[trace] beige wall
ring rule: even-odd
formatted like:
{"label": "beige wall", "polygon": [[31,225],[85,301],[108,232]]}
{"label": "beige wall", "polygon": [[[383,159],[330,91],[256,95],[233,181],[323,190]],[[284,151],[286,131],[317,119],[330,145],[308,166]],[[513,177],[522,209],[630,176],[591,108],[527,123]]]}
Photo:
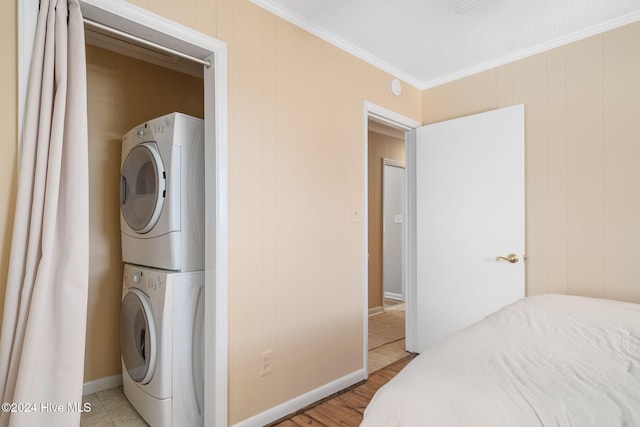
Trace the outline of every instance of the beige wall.
{"label": "beige wall", "polygon": [[[635,100],[640,98],[638,48],[640,30],[638,24],[426,91],[423,95],[405,84],[403,95],[394,99],[388,93],[389,76],[244,0],[136,0],[136,4],[226,41],[229,46],[230,283],[229,322],[229,420],[233,424],[327,383],[362,367],[362,224],[351,223],[351,208],[363,206],[363,130],[362,103],[365,99],[407,116],[432,122],[519,103],[526,104],[527,178],[528,294],[556,291],[640,301],[635,281],[640,269],[635,261],[640,233],[638,190],[640,158]],[[0,117],[6,122],[0,185],[0,265],[6,266],[14,197],[16,106],[15,64],[6,60],[0,81],[6,95],[0,103]],[[116,307],[100,308],[102,292],[115,302],[119,296],[119,273],[105,270],[119,257],[110,240],[117,231],[114,218],[96,217],[91,222],[102,236],[91,254],[101,254],[108,264],[92,263],[89,329],[105,334],[104,325],[114,319]],[[128,124],[115,115],[109,125],[92,124],[91,166],[104,178],[90,185],[103,186],[116,171],[115,140],[129,127],[147,117],[137,117]],[[113,374],[116,340],[105,363],[101,361],[98,341],[90,343],[86,370],[96,377]],[[15,2],[2,18],[2,48],[8,58],[16,56]],[[258,354],[268,348],[274,351],[274,374],[260,378],[258,374]],[[112,193],[101,202],[113,208],[116,194]],[[92,78],[113,79],[107,72]],[[98,107],[90,99],[90,110]]]}
{"label": "beige wall", "polygon": [[383,248],[383,216],[382,183],[383,159],[390,159],[404,163],[405,157],[405,140],[375,132],[369,131],[368,136],[368,244],[369,257],[368,268],[368,308],[373,309],[383,306],[382,262]]}
{"label": "beige wall", "polygon": [[[351,206],[363,207],[363,103],[365,99],[412,117],[419,117],[421,105],[420,92],[406,86],[402,97],[392,98],[387,87],[391,77],[246,1],[219,1],[218,37],[230,44],[230,256],[229,402],[230,423],[237,422],[362,368],[362,282],[363,224],[350,221]],[[274,374],[260,378],[258,374],[259,353],[269,348],[274,350]]]}
{"label": "beige wall", "polygon": [[[235,423],[362,368],[362,260],[363,224],[350,221],[352,206],[363,207],[363,101],[367,100],[410,117],[420,118],[421,92],[406,85],[401,97],[391,97],[388,88],[390,76],[257,7],[246,0],[191,0],[184,2],[138,0],[134,3],[227,42],[229,50],[229,139],[230,266],[229,301],[229,422]],[[274,373],[263,378],[258,375],[259,353],[268,349],[274,350]]]}
{"label": "beige wall", "polygon": [[120,374],[119,321],[123,267],[121,254],[119,205],[119,187],[121,148],[121,137],[126,131],[146,120],[176,111],[203,118],[203,80],[156,66],[91,46],[87,46],[87,81],[88,103],[90,192],[90,251],[87,338],[85,358],[85,381]]}
{"label": "beige wall", "polygon": [[[367,100],[410,117],[419,118],[422,105],[419,91],[406,85],[401,97],[392,97],[388,90],[390,76],[243,0],[195,0],[183,2],[159,1],[135,1],[141,6],[226,41],[229,47],[230,282],[229,321],[229,421],[235,423],[362,368],[362,223],[351,223],[351,207],[363,208],[363,100]],[[113,374],[117,369],[117,339],[112,325],[116,318],[120,284],[117,245],[111,240],[118,229],[114,218],[99,214],[90,221],[99,237],[92,247],[91,283],[88,324],[87,379]],[[90,155],[92,173],[102,177],[89,185],[93,188],[104,187],[116,170],[117,155],[113,146],[124,130],[145,118],[137,117],[127,124],[116,114],[107,125],[91,121],[91,143],[97,145]],[[15,152],[15,138],[4,138],[6,167],[2,195],[8,213],[14,209],[10,179],[16,169],[10,158]],[[9,74],[1,82],[13,96],[7,98],[5,118],[15,129],[17,88],[14,71],[2,70]],[[258,376],[259,353],[267,349],[274,350],[274,373],[262,378]],[[2,43],[15,56],[15,14],[10,14]],[[117,67],[88,78],[91,82],[116,80]],[[98,202],[107,209],[115,208],[115,192]],[[99,82],[96,89],[103,97],[109,94]],[[90,96],[90,109],[100,108],[94,98]],[[122,88],[116,88],[114,102],[122,96]],[[6,264],[8,246],[5,242],[2,262]],[[103,60],[99,67],[110,65]]]}
{"label": "beige wall", "polygon": [[[2,147],[2,154],[0,158],[0,307],[4,307],[4,298],[6,285],[10,246],[12,235],[13,218],[17,185],[17,100],[17,43],[16,2],[9,2],[0,17],[0,50],[3,56],[3,65],[0,69],[0,93],[4,95],[0,97],[0,125],[3,130],[3,134],[0,143]],[[0,316],[0,326],[2,321]]]}
{"label": "beige wall", "polygon": [[640,263],[634,261],[640,257],[640,126],[637,113],[640,92],[640,22],[630,25],[494,69],[425,91],[423,98],[423,122],[430,123],[516,104],[525,104],[526,176],[526,209],[527,295],[556,292],[640,302]]}

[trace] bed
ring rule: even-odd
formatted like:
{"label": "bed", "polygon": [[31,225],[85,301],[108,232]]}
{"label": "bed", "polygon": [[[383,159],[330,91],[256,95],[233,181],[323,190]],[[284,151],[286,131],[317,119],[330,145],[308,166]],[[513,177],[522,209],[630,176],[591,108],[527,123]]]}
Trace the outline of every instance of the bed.
{"label": "bed", "polygon": [[505,307],[475,324],[450,336],[419,355],[375,394],[365,412],[362,427],[420,426],[425,427],[472,426],[476,427],[525,426],[640,426],[640,305],[616,301],[563,295],[542,295],[525,298]]}

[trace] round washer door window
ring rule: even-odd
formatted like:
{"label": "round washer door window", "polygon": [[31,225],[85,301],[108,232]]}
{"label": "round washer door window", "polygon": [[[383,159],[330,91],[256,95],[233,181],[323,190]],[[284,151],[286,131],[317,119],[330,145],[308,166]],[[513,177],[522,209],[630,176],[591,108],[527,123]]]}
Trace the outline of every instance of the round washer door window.
{"label": "round washer door window", "polygon": [[155,368],[157,352],[157,344],[156,331],[149,299],[143,292],[137,289],[132,289],[125,296],[122,302],[120,318],[120,341],[122,357],[125,367],[129,375],[134,381],[144,384],[148,383],[153,376]]}
{"label": "round washer door window", "polygon": [[165,178],[165,171],[155,143],[144,143],[136,146],[129,152],[123,164],[121,172],[121,210],[123,217],[130,228],[140,234],[148,233],[156,224],[162,211],[166,187]]}

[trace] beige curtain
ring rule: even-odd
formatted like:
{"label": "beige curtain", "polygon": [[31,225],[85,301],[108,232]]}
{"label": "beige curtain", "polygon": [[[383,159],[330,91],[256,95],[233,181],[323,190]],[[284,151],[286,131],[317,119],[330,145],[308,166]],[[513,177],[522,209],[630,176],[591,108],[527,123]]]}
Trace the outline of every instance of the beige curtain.
{"label": "beige curtain", "polygon": [[0,345],[0,392],[5,403],[0,414],[0,426],[73,426],[79,424],[82,394],[88,278],[88,184],[86,86],[86,69],[83,21],[77,0],[41,0],[30,73],[22,141],[17,200]]}

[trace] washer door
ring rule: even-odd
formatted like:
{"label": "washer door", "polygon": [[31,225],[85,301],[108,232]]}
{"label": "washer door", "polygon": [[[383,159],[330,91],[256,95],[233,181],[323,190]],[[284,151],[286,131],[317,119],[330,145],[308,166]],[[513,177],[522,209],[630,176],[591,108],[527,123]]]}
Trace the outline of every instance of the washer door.
{"label": "washer door", "polygon": [[157,342],[156,331],[149,299],[143,292],[137,289],[131,289],[125,296],[122,302],[120,318],[120,341],[122,357],[125,366],[130,377],[135,381],[146,385],[152,378],[155,370],[157,352]]}
{"label": "washer door", "polygon": [[148,142],[135,146],[128,154],[122,166],[121,175],[121,211],[124,219],[131,229],[140,234],[148,233],[156,224],[160,216],[164,202],[166,187],[166,176],[164,166],[156,145]]}

